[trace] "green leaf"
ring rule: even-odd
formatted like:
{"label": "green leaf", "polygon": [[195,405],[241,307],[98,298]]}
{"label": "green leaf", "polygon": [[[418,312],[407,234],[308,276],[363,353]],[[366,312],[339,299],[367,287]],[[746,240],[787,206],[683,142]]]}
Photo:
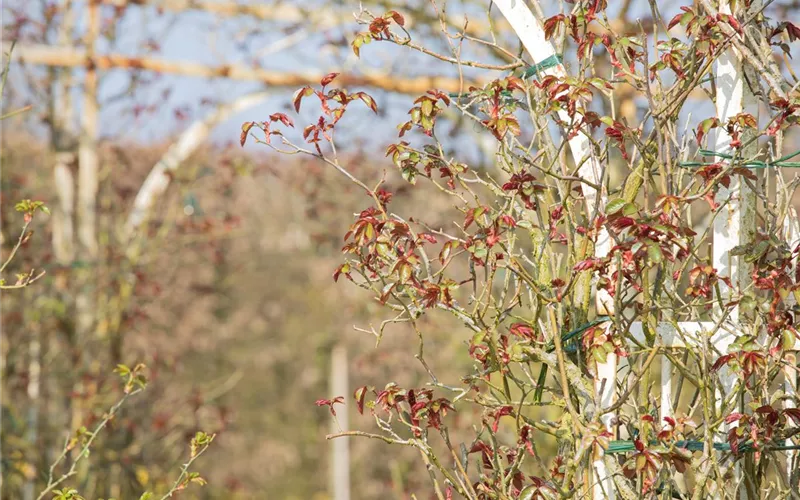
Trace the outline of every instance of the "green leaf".
{"label": "green leaf", "polygon": [[627,203],[625,199],[617,199],[613,200],[606,205],[606,214],[614,214],[618,212],[624,208]]}
{"label": "green leaf", "polygon": [[654,244],[648,244],[648,250],[647,248],[648,257],[652,265],[653,264],[660,264],[663,260],[663,254],[661,248],[657,244],[653,243]]}
{"label": "green leaf", "polygon": [[795,336],[792,332],[788,330],[784,330],[782,334],[782,346],[784,350],[789,350],[794,347],[797,340]]}
{"label": "green leaf", "polygon": [[433,126],[433,122],[429,116],[423,115],[420,121],[420,125],[426,130],[431,130]]}
{"label": "green leaf", "polygon": [[483,259],[487,257],[488,253],[488,249],[484,246],[480,246],[475,248],[473,252],[472,252],[475,257],[482,260]]}
{"label": "green leaf", "polygon": [[404,180],[408,181],[412,185],[416,183],[416,177],[418,173],[414,167],[406,167],[401,170],[401,174]]}
{"label": "green leaf", "polygon": [[638,208],[635,204],[631,203],[626,203],[623,208],[623,215],[628,216],[632,216],[638,213]]}
{"label": "green leaf", "polygon": [[596,348],[592,351],[593,356],[598,363],[605,363],[607,360],[607,354],[604,349]]}
{"label": "green leaf", "polygon": [[614,119],[609,116],[603,116],[599,118],[601,122],[611,128],[614,124]]}
{"label": "green leaf", "polygon": [[421,103],[421,108],[423,115],[428,116],[432,115],[433,108],[433,104],[431,100],[427,99],[426,99]]}
{"label": "green leaf", "polygon": [[411,277],[412,273],[412,268],[410,264],[406,263],[401,265],[398,271],[400,283],[405,283],[409,281]]}
{"label": "green leaf", "polygon": [[449,258],[451,254],[453,249],[458,245],[458,241],[451,240],[444,244],[440,253],[439,258],[441,264],[444,265]]}

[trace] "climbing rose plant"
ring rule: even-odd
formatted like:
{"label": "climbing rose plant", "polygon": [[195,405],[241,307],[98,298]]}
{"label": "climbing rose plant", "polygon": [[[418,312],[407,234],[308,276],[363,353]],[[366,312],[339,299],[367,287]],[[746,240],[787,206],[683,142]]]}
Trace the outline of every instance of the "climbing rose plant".
{"label": "climbing rose plant", "polygon": [[[444,228],[392,212],[392,194],[383,181],[371,187],[351,173],[335,136],[352,106],[363,105],[377,113],[377,103],[369,94],[336,87],[336,72],[326,76],[317,87],[299,88],[293,100],[295,110],[317,105],[320,117],[302,129],[302,139],[291,140],[294,120],[282,112],[242,126],[241,144],[253,139],[281,153],[310,155],[340,172],[364,191],[364,206],[344,236],[343,261],[332,276],[371,291],[389,317],[373,334],[380,340],[389,325],[408,325],[419,339],[416,359],[431,377],[423,387],[359,387],[351,397],[357,412],[373,417],[377,431],[353,433],[417,449],[428,468],[435,497],[535,499],[593,495],[598,461],[611,473],[614,490],[624,498],[718,497],[785,498],[800,487],[800,464],[792,449],[800,420],[796,395],[776,387],[796,376],[797,333],[793,321],[800,282],[797,244],[791,234],[797,220],[790,205],[798,183],[785,150],[800,118],[800,95],[775,62],[800,34],[797,24],[769,19],[757,2],[735,1],[732,15],[710,0],[696,2],[668,16],[650,1],[652,26],[611,23],[603,0],[566,1],[569,10],[540,21],[548,42],[565,46],[566,74],[555,73],[488,40],[481,41],[515,62],[501,66],[469,60],[452,41],[466,38],[448,31],[452,55],[417,46],[401,12],[360,13],[364,29],[351,41],[355,54],[363,58],[381,42],[425,53],[441,63],[484,68],[485,77],[456,91],[433,89],[415,99],[386,152],[387,160],[412,187],[429,182],[461,214]],[[758,228],[730,252],[746,272],[734,278],[714,266],[711,253],[714,220],[726,216],[727,190],[742,185],[756,192]],[[459,380],[441,380],[429,367],[423,316],[451,314],[464,326],[458,334],[473,368]],[[721,95],[714,68],[732,51],[741,55],[762,115],[747,110],[721,121],[711,105]],[[491,169],[470,165],[458,138],[446,133],[456,112],[495,141]],[[695,346],[677,350],[667,346],[655,325],[667,323],[683,336],[679,322],[704,321],[714,325]],[[588,136],[592,160],[602,167],[599,183],[592,183],[566,154],[571,138]],[[658,365],[672,364],[673,408],[662,408]],[[613,356],[620,360],[616,379],[602,379],[598,369]],[[722,351],[709,339],[723,329],[735,333],[735,341]],[[719,156],[710,137],[721,132],[731,137],[728,154]],[[453,415],[482,415],[470,430],[456,429]],[[316,402],[335,415],[345,401],[339,394]],[[596,395],[604,384],[615,384],[616,400],[609,405]],[[623,118],[616,108],[620,101],[644,107]],[[611,241],[607,256],[594,252],[603,236]],[[594,207],[586,198],[598,194],[607,200]],[[611,298],[599,306],[592,296]]]}

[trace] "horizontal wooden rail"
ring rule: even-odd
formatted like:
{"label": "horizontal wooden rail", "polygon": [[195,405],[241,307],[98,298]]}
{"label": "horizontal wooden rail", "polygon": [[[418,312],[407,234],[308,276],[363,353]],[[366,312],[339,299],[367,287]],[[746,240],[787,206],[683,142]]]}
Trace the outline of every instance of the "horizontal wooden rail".
{"label": "horizontal wooden rail", "polygon": [[[698,347],[702,345],[705,337],[715,330],[716,323],[712,322],[679,322],[677,330],[672,323],[661,322],[656,325],[656,333],[664,347],[677,348]],[[734,334],[724,329],[724,324],[711,337],[709,342],[718,348],[724,353],[736,338]],[[630,333],[635,340],[640,343],[646,343],[642,322],[634,322],[630,328]]]}
{"label": "horizontal wooden rail", "polygon": [[[191,62],[180,62],[150,57],[134,57],[117,54],[100,54],[90,58],[83,49],[32,44],[16,44],[12,54],[12,59],[17,62],[38,65],[66,67],[95,67],[99,69],[110,69],[114,68],[147,70],[159,73],[206,78],[225,78],[242,81],[260,82],[270,87],[280,87],[297,88],[307,85],[317,85],[326,73],[306,72],[289,72],[261,69],[239,64],[214,66]],[[382,74],[369,73],[365,74],[341,74],[335,83],[344,87],[358,86],[379,88],[386,91],[417,95],[422,94],[431,89],[438,89],[450,92],[459,92],[461,85],[457,78],[434,76],[426,76],[403,78]],[[2,41],[3,52],[10,50],[10,42]],[[464,89],[476,83],[464,81]]]}
{"label": "horizontal wooden rail", "polygon": [[122,8],[133,6],[148,6],[174,12],[181,12],[192,10],[207,12],[217,16],[226,17],[247,16],[260,20],[293,23],[305,23],[311,21],[315,21],[332,26],[356,21],[353,14],[340,10],[328,8],[312,8],[306,9],[288,3],[272,4],[261,3],[245,4],[232,1],[188,0],[99,0],[101,4]]}
{"label": "horizontal wooden rail", "polygon": [[[101,4],[124,8],[130,6],[149,6],[173,12],[181,12],[192,10],[210,13],[222,17],[251,17],[259,20],[288,23],[311,23],[319,27],[331,27],[350,23],[356,24],[355,9],[338,9],[329,7],[311,6],[307,8],[299,7],[286,2],[275,4],[256,3],[243,4],[232,1],[190,0],[99,0]],[[487,36],[490,32],[489,26],[481,20],[470,19],[466,26],[466,33],[473,36]],[[464,17],[448,16],[447,21],[453,28],[464,29]],[[418,20],[406,10],[402,10],[407,29],[411,29]],[[504,30],[509,28],[504,20],[499,20],[499,25],[495,26],[495,30]],[[373,15],[379,16],[385,13],[382,11],[371,11]],[[432,18],[432,25],[438,28],[438,19]]]}

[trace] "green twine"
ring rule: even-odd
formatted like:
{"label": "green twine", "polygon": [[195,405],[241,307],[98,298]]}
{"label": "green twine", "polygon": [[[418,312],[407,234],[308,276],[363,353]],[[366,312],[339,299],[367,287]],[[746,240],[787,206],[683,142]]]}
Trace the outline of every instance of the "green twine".
{"label": "green twine", "polygon": [[[448,93],[448,96],[453,99],[457,99],[461,97],[469,97],[473,94],[469,93],[465,93],[461,94],[456,92],[450,92],[452,93]],[[512,91],[504,90],[500,92],[500,95],[504,97],[509,98],[513,97]]]}
{"label": "green twine", "polygon": [[[599,324],[610,320],[610,316],[599,316],[595,319],[571,331],[566,333],[561,336],[562,342],[566,343],[590,328]],[[535,402],[541,402],[548,369],[547,364],[543,364],[540,371],[536,389],[533,396]],[[573,341],[572,345],[564,347],[566,352],[577,352],[579,343]],[[555,348],[554,342],[551,341],[547,347],[547,352],[553,352]]]}
{"label": "green twine", "polygon": [[[610,316],[598,316],[597,318],[583,325],[562,335],[562,342],[566,343],[587,330],[597,325],[610,320]],[[636,450],[634,441],[628,440],[615,440],[610,442],[609,445],[605,450],[605,454],[613,454],[628,453]],[[694,452],[704,451],[705,447],[705,442],[696,440],[684,440],[675,442],[675,447],[685,449]],[[770,449],[779,451],[800,450],[800,445],[786,445],[785,442],[776,446],[771,446]],[[731,446],[727,443],[713,443],[714,450],[721,451],[731,451]],[[740,452],[749,452],[758,451],[749,443],[744,443],[738,447]],[[780,159],[772,163],[776,163],[800,154],[800,150],[798,152]],[[548,352],[552,352],[556,347],[551,343],[548,347]],[[577,346],[570,346],[565,349],[567,351],[577,350]],[[707,156],[714,153],[701,150],[701,154]],[[547,374],[544,369],[542,373]],[[544,382],[540,379],[540,384]],[[651,444],[657,444],[656,441]]]}
{"label": "green twine", "polygon": [[524,80],[534,75],[538,75],[540,72],[559,65],[563,63],[561,59],[557,54],[553,54],[540,62],[530,66],[523,72],[522,77]]}
{"label": "green twine", "polygon": [[[198,216],[202,216],[203,212],[194,194],[190,192],[185,195],[183,203],[184,205],[184,211],[189,215]],[[185,211],[191,206],[191,211],[187,212]]]}
{"label": "green twine", "polygon": [[[633,441],[616,440],[610,442],[609,446],[605,449],[605,454],[615,454],[632,452],[636,450],[635,445]],[[705,447],[704,441],[690,440],[684,441],[676,441],[675,447],[688,450],[694,452],[703,451]],[[786,445],[785,442],[779,445],[770,447],[770,449],[783,451],[796,450],[800,449],[800,445]],[[727,443],[713,443],[713,448],[718,451],[731,451],[731,446]],[[742,452],[749,452],[758,451],[749,443],[743,443],[738,450]]]}
{"label": "green twine", "polygon": [[[800,150],[795,152],[781,157],[776,160],[767,162],[759,160],[751,160],[743,163],[744,168],[763,169],[773,167],[796,168],[800,168],[800,162],[796,161],[793,162],[787,161],[799,155],[800,155]],[[712,151],[713,150],[699,149],[698,154],[702,156],[714,156],[729,160],[734,160],[733,156],[729,154]],[[707,162],[687,161],[685,162],[680,162],[679,165],[686,168],[710,166],[715,164]]]}
{"label": "green twine", "polygon": [[[565,344],[577,336],[589,329],[597,325],[610,320],[610,316],[599,316],[592,321],[580,326],[577,328],[569,332],[562,335],[561,340]],[[548,352],[552,352],[556,347],[551,343],[548,347]],[[577,346],[571,348],[573,349],[568,348],[565,350],[570,351],[577,350]]]}
{"label": "green twine", "polygon": [[[562,59],[557,54],[553,54],[540,62],[527,67],[521,76],[524,80],[543,71],[562,64]],[[461,94],[457,92],[448,93],[449,98],[457,99],[461,97],[467,97],[471,94]],[[501,91],[501,95],[505,97],[512,97],[512,93],[509,91]]]}

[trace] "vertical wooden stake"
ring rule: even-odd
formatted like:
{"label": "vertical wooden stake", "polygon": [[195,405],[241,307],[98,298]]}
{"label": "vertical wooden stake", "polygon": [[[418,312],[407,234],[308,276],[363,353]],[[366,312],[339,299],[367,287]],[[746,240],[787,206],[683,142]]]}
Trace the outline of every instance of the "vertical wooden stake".
{"label": "vertical wooden stake", "polygon": [[[350,500],[350,472],[349,437],[339,437],[331,441],[330,474],[330,487],[333,500]],[[332,352],[331,361],[330,393],[331,397],[342,396],[349,401],[348,361],[346,348],[342,344],[335,346]],[[347,406],[337,408],[337,415],[338,427],[335,420],[332,424],[332,434],[348,430],[348,415]]]}
{"label": "vertical wooden stake", "polygon": [[[735,290],[729,289],[724,283],[720,283],[721,302],[726,302],[740,285],[746,283],[748,278],[747,265],[739,258],[731,256],[730,252],[734,247],[751,241],[755,233],[756,195],[739,175],[733,175],[729,188],[719,187],[716,197],[716,202],[723,205],[713,221],[713,265],[719,275],[729,277]],[[724,128],[727,121],[742,112],[749,112],[757,117],[757,107],[755,98],[745,81],[745,69],[740,56],[734,49],[729,48],[715,62],[715,78],[717,90],[716,104],[717,116],[721,126],[717,128],[714,149],[717,153],[731,153],[731,137]],[[735,386],[736,377],[724,366],[719,373],[722,388],[717,393],[717,406],[719,410]],[[729,321],[738,326],[740,322],[740,312],[737,306],[729,316]],[[728,0],[720,0],[720,12],[732,15],[731,7]],[[724,355],[727,351],[731,341],[715,343],[715,347]],[[743,157],[748,158],[756,153],[754,144],[740,152]],[[738,465],[734,472],[734,483],[739,485],[742,474]]]}
{"label": "vertical wooden stake", "polygon": [[[98,124],[97,73],[94,62],[95,45],[100,31],[100,23],[99,0],[89,0],[87,16],[87,34],[86,38],[87,62],[83,93],[83,105],[81,111],[81,130],[79,139],[78,156],[77,229],[79,247],[78,259],[88,262],[90,266],[95,266],[98,254],[96,235],[96,202],[98,187],[98,178],[99,162],[97,147]],[[93,269],[82,271],[79,275],[75,300],[75,342],[78,346],[89,338],[96,314],[94,299],[95,284]],[[72,406],[71,427],[75,429],[79,426],[82,410],[80,401]],[[79,393],[82,389],[82,381],[76,381],[73,390]],[[82,356],[82,364],[87,362],[86,356]],[[87,467],[86,462],[82,462],[82,468]]]}
{"label": "vertical wooden stake", "polygon": [[[800,341],[795,341],[794,349],[786,353],[785,358],[786,364],[784,367],[784,392],[787,397],[784,401],[784,408],[788,409],[797,407],[796,403],[798,384],[798,376],[797,351],[800,350]],[[789,243],[792,250],[800,243],[800,231],[797,230],[798,218],[796,210],[792,207],[790,202],[787,215],[784,221],[784,236]],[[796,450],[787,450],[785,455],[786,459],[786,468],[787,476],[792,482],[792,476],[797,474],[796,469],[793,463],[797,454]],[[796,302],[792,293],[786,299],[787,306],[795,306]],[[794,426],[794,421],[787,418],[787,426],[791,427]],[[794,440],[787,440],[786,445],[796,444]],[[791,485],[795,488],[800,487],[796,482]],[[795,315],[795,325],[797,322],[797,315]],[[789,272],[795,271],[793,266]]]}
{"label": "vertical wooden stake", "polygon": [[[554,47],[546,38],[541,24],[523,0],[493,0],[495,4],[512,27],[534,62],[538,63],[557,56]],[[583,133],[577,133],[568,143],[575,162],[579,167],[579,175],[595,185],[601,185],[603,177],[602,167],[593,153],[591,140]],[[616,387],[617,357],[613,353],[608,355],[605,363],[598,363],[595,381],[595,391],[601,407],[607,407],[614,403],[616,396]],[[596,477],[592,481],[593,498],[616,498],[613,482],[603,459],[603,449],[598,449],[591,467]],[[588,217],[592,217],[597,208],[605,206],[606,199],[605,192],[584,186],[584,193]],[[595,247],[595,257],[605,257],[610,252],[611,240],[605,229],[601,229]],[[613,314],[613,303],[607,293],[601,292],[595,296],[597,314]],[[541,71],[543,75],[566,76],[566,71],[561,63]],[[606,413],[602,419],[607,428],[611,430],[615,413]],[[564,110],[558,113],[561,120],[566,123],[571,123],[574,119]]]}
{"label": "vertical wooden stake", "polygon": [[79,240],[86,257],[92,260],[97,256],[96,221],[96,203],[98,188],[98,182],[99,161],[97,144],[98,134],[98,76],[94,59],[96,41],[99,34],[100,23],[99,0],[90,0],[88,8],[88,29],[86,41],[87,61],[84,89],[84,98],[81,116],[81,131],[78,156],[79,162],[78,189],[78,232]]}

